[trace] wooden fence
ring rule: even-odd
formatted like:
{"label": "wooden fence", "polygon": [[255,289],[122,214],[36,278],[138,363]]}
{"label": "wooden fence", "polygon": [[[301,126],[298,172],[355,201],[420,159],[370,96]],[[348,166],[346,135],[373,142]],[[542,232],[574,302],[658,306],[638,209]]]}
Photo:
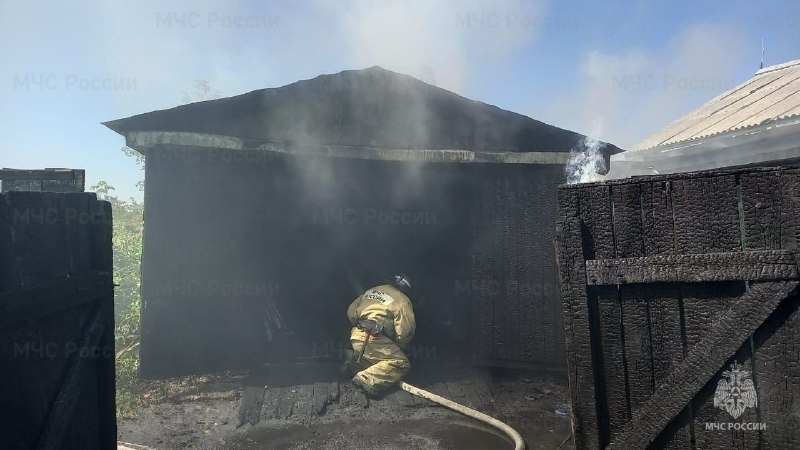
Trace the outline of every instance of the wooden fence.
{"label": "wooden fence", "polygon": [[560,218],[557,243],[561,278],[575,440],[578,448],[799,448],[800,440],[800,299],[795,291],[798,284],[798,213],[800,206],[800,171],[777,168],[707,172],[639,178],[561,187],[559,193]]}
{"label": "wooden fence", "polygon": [[0,449],[116,448],[113,291],[110,204],[97,200],[94,194],[37,192],[8,192],[0,195],[0,407]]}

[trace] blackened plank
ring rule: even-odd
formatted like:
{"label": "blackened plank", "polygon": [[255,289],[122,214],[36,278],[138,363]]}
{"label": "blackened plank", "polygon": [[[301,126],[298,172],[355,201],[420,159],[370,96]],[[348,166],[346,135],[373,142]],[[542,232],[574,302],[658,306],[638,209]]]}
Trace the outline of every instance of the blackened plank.
{"label": "blackened plank", "polygon": [[797,239],[795,233],[797,219],[793,213],[794,200],[793,191],[798,179],[797,171],[776,171],[763,173],[742,174],[740,179],[743,220],[744,245],[745,249],[760,250],[774,250],[792,248],[797,248]]}
{"label": "blackened plank", "polygon": [[[681,294],[679,285],[658,283],[647,285],[652,365],[652,377],[654,388],[658,388],[674,365],[685,357],[685,342],[681,325]],[[642,224],[644,255],[648,256],[665,255],[674,255],[676,250],[671,182],[667,181],[640,182]],[[691,448],[691,409],[687,406],[658,437],[656,442],[658,448]]]}
{"label": "blackened plank", "polygon": [[14,229],[13,238],[13,251],[16,256],[15,273],[15,286],[19,288],[34,286],[44,282],[67,277],[67,251],[64,231],[67,211],[63,207],[63,194],[32,192],[9,192],[4,194],[8,202],[11,225]]}
{"label": "blackened plank", "polygon": [[[594,369],[602,372],[602,379],[598,388],[598,395],[604,414],[600,417],[602,430],[608,429],[611,437],[630,420],[630,407],[628,399],[628,388],[624,355],[622,306],[620,302],[619,293],[616,288],[602,287],[604,288],[592,288],[589,292],[589,301],[595,304],[598,316],[598,320],[595,326],[599,328],[599,340],[601,359]],[[604,445],[608,438],[604,436]]]}
{"label": "blackened plank", "polygon": [[[644,448],[652,442],[670,421],[677,416],[684,407],[720,370],[729,359],[747,340],[750,334],[763,324],[776,308],[797,290],[798,281],[766,283],[754,285],[748,292],[737,299],[721,316],[719,322],[698,342],[691,348],[686,358],[675,367],[650,399],[634,413],[631,421],[608,448]],[[702,448],[728,448],[703,446]],[[725,441],[729,442],[733,436],[729,436]]]}
{"label": "blackened plank", "polygon": [[313,400],[314,394],[314,388],[313,384],[304,384],[295,386],[293,390],[297,393],[292,418],[293,419],[307,425],[311,423],[312,419],[316,416],[315,403]]}
{"label": "blackened plank", "polygon": [[621,258],[640,257],[645,255],[642,211],[641,204],[641,186],[637,184],[613,186],[611,193],[613,198],[613,217],[615,252],[615,259]]}
{"label": "blackened plank", "polygon": [[[630,416],[630,412],[646,401],[653,391],[652,356],[650,338],[649,308],[646,288],[640,285],[619,287],[621,314],[620,321],[624,368],[628,412],[627,420]],[[612,186],[615,258],[626,258],[641,257],[645,254],[641,191],[641,185],[637,184]],[[612,425],[611,430],[611,439],[621,427]],[[607,390],[613,389],[612,382],[607,382]],[[587,276],[591,283],[592,275],[587,271]]]}
{"label": "blackened plank", "polygon": [[598,409],[602,407],[596,402],[595,385],[595,370],[593,348],[590,329],[589,310],[587,299],[584,258],[584,249],[580,217],[579,202],[580,192],[563,188],[559,189],[559,204],[562,220],[558,226],[559,268],[563,306],[563,317],[565,329],[565,344],[567,351],[568,382],[572,407],[572,419],[576,448],[600,448],[601,443],[600,431],[598,427]]}
{"label": "blackened plank", "polygon": [[[596,369],[601,371],[602,375],[598,388],[598,402],[604,409],[605,414],[601,416],[601,445],[606,445],[630,419],[631,405],[631,383],[638,382],[634,378],[639,373],[630,373],[631,365],[639,366],[640,352],[629,347],[628,340],[632,343],[649,340],[649,336],[640,335],[642,331],[637,325],[629,329],[626,322],[638,316],[636,305],[640,301],[647,301],[643,298],[644,290],[638,288],[624,289],[614,288],[591,289],[589,293],[597,293],[598,332],[602,358]],[[611,214],[610,221],[613,232],[612,238],[604,237],[604,244],[611,242],[614,258],[642,256],[644,251],[642,237],[642,219],[639,186],[634,184],[615,186],[609,190]],[[593,234],[594,236],[603,236],[607,231],[593,223],[587,228],[604,230]],[[592,212],[597,211],[598,207],[593,205]],[[604,204],[598,200],[593,199],[595,203]],[[586,219],[602,220],[602,217]],[[601,243],[595,238],[595,246]],[[589,302],[595,301],[590,294]],[[599,192],[594,195],[602,198]],[[627,354],[633,350],[633,355]]]}
{"label": "blackened plank", "polygon": [[485,288],[485,283],[495,279],[495,256],[492,250],[495,244],[493,231],[490,226],[493,200],[492,196],[494,185],[489,181],[488,176],[482,169],[476,172],[475,199],[472,212],[472,232],[473,252],[471,278],[467,280],[455,280],[455,292],[460,295],[467,294],[471,301],[472,336],[471,343],[473,358],[482,360],[492,358],[492,337],[493,297],[489,289]]}
{"label": "blackened plank", "polygon": [[278,410],[279,404],[284,396],[284,392],[282,392],[288,388],[276,386],[267,386],[265,389],[262,411],[260,415],[264,420],[274,419],[278,418]]}
{"label": "blackened plank", "polygon": [[564,366],[564,359],[563,324],[561,314],[562,305],[558,287],[557,268],[554,249],[551,245],[555,238],[555,227],[549,224],[550,220],[545,218],[557,218],[556,186],[564,181],[564,171],[560,167],[549,170],[532,185],[533,194],[538,200],[539,215],[535,210],[528,213],[539,216],[540,231],[533,235],[534,242],[542,243],[536,251],[531,262],[532,267],[540,267],[538,281],[540,286],[534,286],[534,302],[541,301],[541,305],[539,309],[543,311],[544,321],[549,327],[546,331],[544,345],[545,361],[552,365]]}
{"label": "blackened plank", "polygon": [[655,182],[653,183],[642,183],[641,188],[643,243],[645,255],[675,254],[675,247],[674,222],[670,182]]}
{"label": "blackened plank", "polygon": [[313,407],[312,412],[317,415],[323,415],[325,412],[328,406],[336,401],[338,397],[338,383],[334,382],[319,382],[313,384]]}
{"label": "blackened plank", "polygon": [[579,200],[578,207],[578,214],[581,219],[582,229],[584,258],[589,259],[603,259],[615,257],[612,214],[612,206],[609,188],[605,186],[598,186],[578,191]]}
{"label": "blackened plank", "polygon": [[766,429],[761,432],[763,440],[763,448],[797,448],[800,441],[800,423],[796,414],[800,406],[800,330],[800,296],[794,296],[782,304],[754,336],[756,373],[752,377],[756,385],[758,401],[759,422],[766,423]]}
{"label": "blackened plank", "polygon": [[628,383],[629,408],[634,411],[651,396],[654,390],[649,312],[649,304],[645,287],[641,286],[627,286],[621,289],[621,302],[623,306],[622,316],[624,341],[624,350]]}
{"label": "blackened plank", "polygon": [[554,214],[543,211],[541,201],[542,190],[541,177],[531,177],[527,176],[522,178],[519,191],[525,200],[525,208],[518,210],[519,222],[517,232],[520,236],[519,244],[520,250],[518,271],[521,281],[518,285],[519,295],[519,304],[518,325],[521,338],[518,351],[520,359],[524,361],[534,361],[548,363],[552,362],[553,335],[557,330],[552,319],[554,311],[553,304],[541,297],[542,275],[549,270],[555,270],[554,266],[545,266],[541,265],[542,253],[550,250],[550,246],[530,244],[534,242],[546,243],[553,240],[543,240],[542,217],[551,220]]}
{"label": "blackened plank", "polygon": [[8,201],[8,195],[0,195],[0,292],[5,292],[13,289],[15,285],[15,272],[14,268],[15,262],[15,257],[13,243],[13,211]]}
{"label": "blackened plank", "polygon": [[290,419],[294,412],[295,403],[297,399],[297,390],[291,386],[289,387],[285,387],[276,392],[277,398],[277,402],[275,414],[275,417],[279,419]]}
{"label": "blackened plank", "polygon": [[[745,285],[738,283],[695,283],[683,285],[683,299],[685,310],[685,322],[687,345],[690,350],[722,324],[722,313],[740,301],[745,291]],[[749,436],[733,430],[720,430],[706,429],[705,423],[717,423],[731,420],[730,415],[713,405],[713,393],[719,378],[715,378],[711,384],[699,392],[692,403],[694,420],[695,440],[698,448],[714,448],[734,442],[734,448],[754,448]],[[746,353],[740,352],[741,346],[727,350],[721,347],[715,351],[726,354],[718,355],[727,359],[734,357],[734,353],[739,352],[739,363],[750,365],[749,344]],[[721,366],[720,372],[727,368]]]}
{"label": "blackened plank", "polygon": [[77,274],[84,273],[90,270],[90,250],[93,245],[87,245],[90,241],[90,226],[80,220],[80,217],[89,217],[89,203],[90,199],[86,196],[65,196],[63,203],[64,209],[71,212],[67,216],[71,219],[66,221],[64,232],[67,246],[69,252],[67,255],[67,274]]}
{"label": "blackened plank", "polygon": [[722,253],[714,253],[675,255],[663,255],[618,259],[603,259],[586,261],[587,280],[590,285],[613,285],[667,282],[700,282],[749,280],[754,281],[787,280],[800,278],[793,251],[783,250],[762,250],[758,251],[734,251]]}
{"label": "blackened plank", "polygon": [[495,245],[491,250],[496,253],[496,259],[499,263],[497,269],[499,273],[491,279],[499,282],[493,298],[492,334],[493,352],[492,357],[496,359],[508,360],[512,344],[509,340],[509,336],[506,332],[508,327],[506,321],[510,306],[509,297],[505,289],[506,276],[509,262],[505,251],[506,246],[509,241],[510,230],[507,218],[506,204],[508,192],[508,179],[504,178],[495,181],[495,187],[492,191],[494,197],[492,205],[492,215],[493,233],[497,240]]}
{"label": "blackened plank", "polygon": [[[95,201],[95,196],[68,194],[65,198],[79,198],[78,210],[89,209],[92,219],[88,232],[84,231],[77,233],[78,242],[66,240],[71,256],[69,270],[83,270],[84,258],[88,255],[89,269],[94,269],[107,276],[107,294],[98,301],[106,304],[103,310],[104,330],[98,344],[99,356],[95,358],[96,386],[101,447],[110,447],[115,445],[117,437],[116,412],[115,339],[115,303],[113,283],[113,225],[111,204],[106,201]],[[79,242],[86,238],[92,245],[92,252],[87,252]],[[82,253],[80,257],[73,257],[78,252]],[[85,424],[79,423],[77,427],[82,428]]]}
{"label": "blackened plank", "polygon": [[[795,399],[800,398],[800,344],[800,315],[798,311],[799,300],[795,297],[784,303],[753,337],[755,350],[752,366],[755,370],[752,375],[758,395],[757,420],[748,420],[766,423],[766,430],[750,433],[760,434],[761,440],[760,444],[766,448],[795,448],[800,440],[797,421],[792,419],[800,406]],[[782,170],[773,172],[742,174],[740,179],[743,219],[744,244],[746,249],[771,250],[797,248],[797,241],[800,186],[797,170]]]}
{"label": "blackened plank", "polygon": [[[648,295],[653,377],[654,388],[658,389],[665,380],[671,369],[685,357],[684,338],[682,334],[680,289],[678,284],[652,284],[647,286]],[[655,447],[674,449],[690,448],[692,439],[691,428],[692,417],[691,408],[686,407],[666,428],[658,437],[655,442]]]}
{"label": "blackened plank", "polygon": [[[568,218],[563,224],[569,231],[565,234],[567,253],[562,248],[562,257],[573,266],[562,285],[562,297],[568,295],[572,297],[568,302],[565,297],[565,304],[569,309],[564,317],[566,322],[571,315],[572,325],[572,350],[575,354],[575,377],[570,379],[577,394],[573,393],[573,416],[576,446],[601,447],[608,439],[608,428],[605,424],[609,419],[604,392],[596,392],[597,387],[603,384],[603,350],[601,342],[606,331],[602,331],[599,326],[601,313],[596,305],[587,294],[586,288],[573,287],[566,293],[563,286],[586,280],[584,259],[611,258],[615,257],[611,194],[608,186],[595,186],[580,190],[575,194],[564,188],[558,195],[562,214]],[[619,354],[608,357],[620,360]],[[571,348],[568,342],[567,347],[568,354]]]}
{"label": "blackened plank", "polygon": [[239,427],[247,423],[254,425],[260,421],[261,411],[263,405],[265,392],[265,387],[261,386],[245,386],[244,389],[241,400],[238,415],[238,425]]}
{"label": "blackened plank", "polygon": [[[681,179],[672,182],[672,194],[677,254],[695,254],[719,252],[736,252],[742,249],[739,207],[739,193],[736,174],[712,175],[704,177]],[[686,283],[682,285],[682,296],[686,343],[690,353],[712,329],[718,314],[729,309],[731,301],[744,291],[744,282],[723,283]],[[705,422],[714,415],[713,405],[708,398],[700,398],[692,402],[694,421],[694,438],[704,448],[719,448],[728,445],[735,436],[728,434],[705,430]],[[738,345],[723,356],[727,359],[738,349]]]}
{"label": "blackened plank", "polygon": [[737,183],[734,175],[724,175],[673,181],[673,198],[677,252],[681,254],[704,253],[736,251],[741,249],[741,238],[740,234]]}
{"label": "blackened plank", "polygon": [[[86,371],[94,369],[93,358],[86,356],[97,354],[98,345],[106,328],[106,319],[105,310],[111,306],[107,302],[97,302],[90,321],[88,325],[83,332],[79,349],[72,357],[61,387],[56,398],[49,411],[36,446],[37,449],[55,449],[60,448],[70,422],[71,416],[79,401],[79,396],[83,386]],[[111,374],[102,374],[106,376]],[[111,298],[110,294],[107,298]]]}
{"label": "blackened plank", "polygon": [[[13,320],[25,320],[70,308],[93,301],[107,294],[109,289],[113,285],[110,273],[89,272],[73,276],[69,278],[59,279],[33,287],[0,294],[0,326],[7,326]],[[52,299],[60,299],[56,302]]]}
{"label": "blackened plank", "polygon": [[64,169],[52,170],[54,169],[38,170],[10,169],[0,169],[0,180],[57,180],[70,181],[82,179],[82,173],[85,171],[81,169]]}

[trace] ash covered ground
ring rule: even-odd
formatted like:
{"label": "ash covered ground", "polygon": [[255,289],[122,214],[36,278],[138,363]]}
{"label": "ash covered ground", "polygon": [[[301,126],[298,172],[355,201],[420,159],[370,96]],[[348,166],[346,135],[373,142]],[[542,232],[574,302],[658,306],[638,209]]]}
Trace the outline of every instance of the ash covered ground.
{"label": "ash covered ground", "polygon": [[[241,424],[240,410],[249,384],[245,377],[229,377],[198,387],[191,387],[161,403],[143,410],[138,418],[118,420],[118,440],[161,449],[184,448],[219,449],[456,449],[493,449],[512,448],[491,427],[399,390],[394,390],[377,400],[368,400],[347,382],[321,383],[263,387],[263,404],[259,405],[258,424]],[[408,382],[484,412],[507,423],[519,431],[531,449],[574,448],[570,435],[565,386],[531,375],[517,373],[500,376],[466,372],[462,377],[451,374],[446,382],[427,376],[410,376]]]}

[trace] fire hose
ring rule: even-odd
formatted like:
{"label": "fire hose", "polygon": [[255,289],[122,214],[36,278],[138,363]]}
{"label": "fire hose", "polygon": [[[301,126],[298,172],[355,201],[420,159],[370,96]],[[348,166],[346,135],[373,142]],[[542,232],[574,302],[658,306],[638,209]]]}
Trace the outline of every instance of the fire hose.
{"label": "fire hose", "polygon": [[[509,438],[514,445],[516,450],[522,450],[526,447],[524,441],[519,433],[507,424],[483,413],[407,383],[401,381],[397,383],[400,388],[411,394],[436,403],[459,413],[485,423],[501,431],[505,436]],[[357,364],[362,358],[371,336],[382,334],[383,326],[371,320],[360,320],[358,326],[365,334],[365,340],[356,360]]]}
{"label": "fire hose", "polygon": [[487,424],[500,430],[506,436],[507,436],[514,445],[515,450],[521,450],[525,449],[525,443],[520,434],[510,426],[499,420],[480,412],[425,390],[419,388],[402,381],[399,381],[398,386],[405,391],[411,394],[428,400],[448,408],[452,410]]}

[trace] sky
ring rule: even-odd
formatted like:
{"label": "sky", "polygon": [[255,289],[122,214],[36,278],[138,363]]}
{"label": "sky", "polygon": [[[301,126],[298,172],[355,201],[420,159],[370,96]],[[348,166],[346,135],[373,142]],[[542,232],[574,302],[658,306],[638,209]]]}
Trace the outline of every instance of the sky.
{"label": "sky", "polygon": [[714,97],[753,76],[761,62],[763,38],[765,67],[800,58],[800,3],[796,0],[728,1],[512,0],[429,0],[187,1],[165,0],[52,2],[33,0],[0,0],[0,167],[32,169],[48,167],[86,168],[87,188],[101,180],[107,181],[120,197],[142,199],[135,185],[144,175],[133,159],[122,154],[123,138],[100,124],[105,121],[174,106],[202,79],[223,97],[268,87],[277,87],[317,75],[378,65],[419,78],[462,95],[627,148]]}

